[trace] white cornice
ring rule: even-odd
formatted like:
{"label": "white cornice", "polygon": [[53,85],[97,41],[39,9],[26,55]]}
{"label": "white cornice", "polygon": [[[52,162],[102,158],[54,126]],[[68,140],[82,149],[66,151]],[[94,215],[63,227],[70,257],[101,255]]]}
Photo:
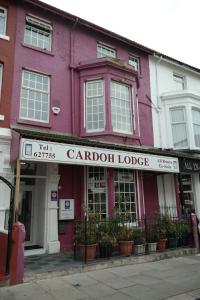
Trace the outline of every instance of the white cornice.
{"label": "white cornice", "polygon": [[160,98],[165,101],[166,100],[172,99],[176,99],[181,98],[181,99],[186,98],[191,98],[197,100],[199,100],[200,102],[200,91],[188,90],[184,90],[180,91],[176,91],[168,92],[161,94]]}

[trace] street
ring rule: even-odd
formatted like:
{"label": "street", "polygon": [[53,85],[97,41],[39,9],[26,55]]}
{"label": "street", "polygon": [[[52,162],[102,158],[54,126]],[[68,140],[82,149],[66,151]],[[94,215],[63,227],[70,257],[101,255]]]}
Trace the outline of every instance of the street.
{"label": "street", "polygon": [[7,300],[74,300],[79,299],[90,300],[94,299],[101,300],[157,300],[161,299],[178,300],[195,300],[200,299],[200,256],[195,255],[191,256],[172,258],[159,261],[111,268],[103,270],[80,273],[66,276],[54,277],[50,279],[42,279],[16,286],[0,288],[0,300]]}

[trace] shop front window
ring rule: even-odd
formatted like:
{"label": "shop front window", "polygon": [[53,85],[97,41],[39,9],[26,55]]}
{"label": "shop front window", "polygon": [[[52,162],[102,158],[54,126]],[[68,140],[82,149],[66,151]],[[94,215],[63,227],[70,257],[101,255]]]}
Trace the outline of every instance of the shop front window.
{"label": "shop front window", "polygon": [[97,167],[88,167],[87,186],[87,206],[89,213],[93,214],[98,216],[100,220],[106,218],[107,214],[107,193],[106,174],[106,170],[105,168]]}
{"label": "shop front window", "polygon": [[122,215],[126,221],[133,222],[136,220],[136,190],[135,175],[133,171],[131,170],[127,170],[121,169],[123,170],[115,170],[114,175],[115,197],[115,207],[117,212]]}
{"label": "shop front window", "polygon": [[193,189],[192,178],[190,174],[185,174],[181,177],[183,192],[183,211],[186,213],[191,213],[194,209],[194,198]]}

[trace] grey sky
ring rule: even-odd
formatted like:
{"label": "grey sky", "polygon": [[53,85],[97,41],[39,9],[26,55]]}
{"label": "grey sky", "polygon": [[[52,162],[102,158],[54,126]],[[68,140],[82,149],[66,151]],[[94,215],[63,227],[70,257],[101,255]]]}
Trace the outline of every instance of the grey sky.
{"label": "grey sky", "polygon": [[93,0],[44,0],[44,2],[57,7],[63,10],[87,20],[119,34],[139,43],[194,66],[200,68],[200,57],[199,23],[200,0],[125,0],[121,1],[113,0],[103,0],[99,1]]}

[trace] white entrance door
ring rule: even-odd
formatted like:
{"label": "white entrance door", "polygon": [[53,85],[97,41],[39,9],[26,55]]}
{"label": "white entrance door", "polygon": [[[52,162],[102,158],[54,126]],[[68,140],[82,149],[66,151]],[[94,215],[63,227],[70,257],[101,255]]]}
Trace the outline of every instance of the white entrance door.
{"label": "white entrance door", "polygon": [[34,201],[34,187],[32,186],[21,186],[20,191],[20,196],[19,217],[19,221],[24,224],[26,232],[26,237],[25,242],[26,246],[33,245],[34,241],[33,240],[33,219],[34,221],[33,215],[34,211],[33,207]]}

